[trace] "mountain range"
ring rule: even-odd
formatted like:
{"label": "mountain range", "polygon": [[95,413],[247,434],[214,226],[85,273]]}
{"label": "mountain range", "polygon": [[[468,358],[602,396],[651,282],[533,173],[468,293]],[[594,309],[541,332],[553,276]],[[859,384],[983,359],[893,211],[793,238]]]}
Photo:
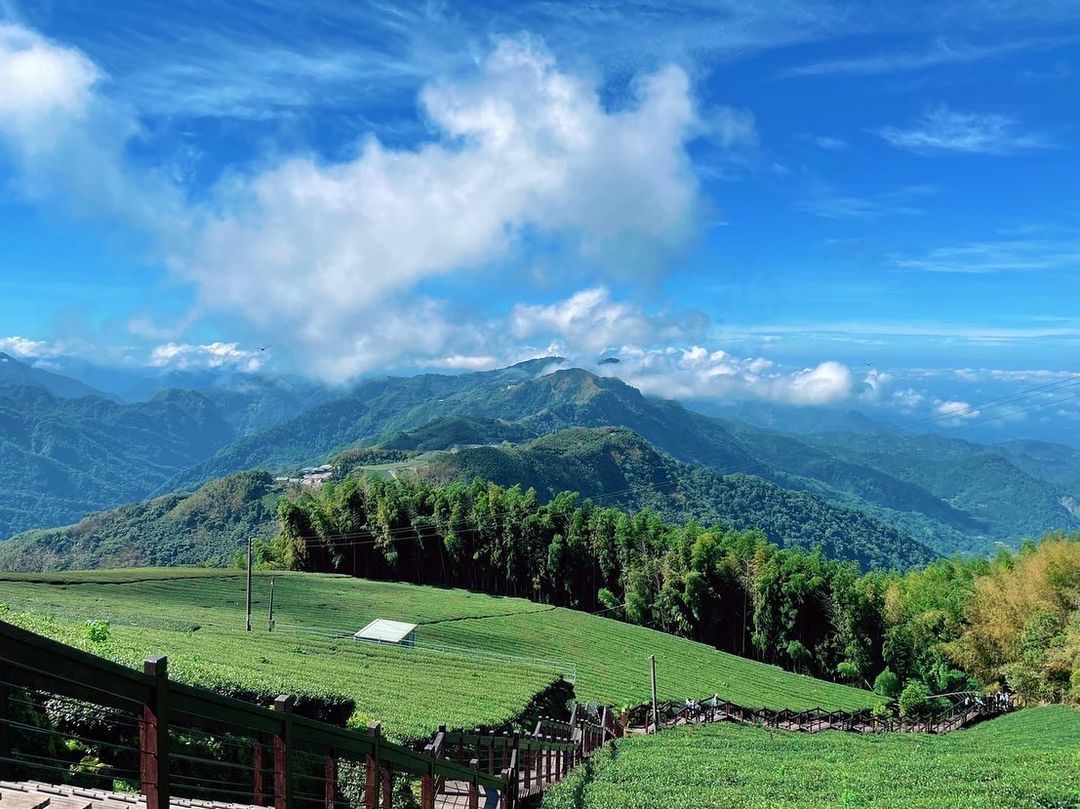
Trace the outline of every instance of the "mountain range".
{"label": "mountain range", "polygon": [[[568,488],[604,498],[621,488],[638,492],[615,502],[634,509],[646,505],[673,519],[725,520],[740,527],[760,527],[777,540],[811,544],[814,537],[836,555],[874,565],[905,566],[932,552],[985,551],[997,541],[1015,544],[1025,537],[1080,526],[1080,451],[1052,443],[1019,440],[989,446],[933,434],[911,434],[853,413],[792,420],[788,431],[781,407],[767,417],[737,419],[738,407],[707,416],[673,401],[647,396],[620,380],[565,366],[560,358],[543,358],[484,373],[371,378],[341,392],[299,383],[250,377],[187,391],[164,391],[147,402],[122,404],[94,395],[60,399],[57,380],[8,369],[0,379],[0,461],[9,496],[0,514],[0,536],[79,521],[90,512],[176,492],[190,492],[246,469],[293,475],[300,467],[337,460],[350,450],[376,446],[406,452],[411,467],[437,477],[478,475],[504,483],[528,483],[544,496]],[[25,534],[17,545],[29,550]]]}

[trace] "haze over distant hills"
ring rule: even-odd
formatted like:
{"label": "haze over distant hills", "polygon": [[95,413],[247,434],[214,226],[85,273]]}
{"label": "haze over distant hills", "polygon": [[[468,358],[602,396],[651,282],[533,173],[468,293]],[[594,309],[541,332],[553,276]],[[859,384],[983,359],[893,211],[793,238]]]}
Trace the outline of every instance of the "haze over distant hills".
{"label": "haze over distant hills", "polygon": [[[23,384],[28,375],[17,366],[0,389],[0,454],[9,496],[0,514],[0,536],[74,522],[94,511],[202,485],[249,468],[281,474],[333,459],[348,448],[377,445],[418,452],[465,448],[427,463],[430,474],[482,475],[504,483],[524,482],[547,494],[562,487],[601,497],[607,474],[639,481],[660,480],[679,495],[639,492],[620,504],[635,508],[647,505],[672,518],[726,519],[740,526],[759,526],[775,538],[844,548],[842,555],[872,563],[907,563],[921,552],[895,550],[925,546],[939,552],[988,549],[995,541],[1017,542],[1027,536],[1080,526],[1080,452],[1062,445],[1027,440],[991,445],[888,429],[856,412],[792,416],[792,428],[831,430],[799,433],[775,428],[787,424],[784,409],[762,410],[754,420],[712,417],[643,393],[618,379],[563,366],[559,358],[544,358],[485,373],[369,378],[337,396],[327,389],[250,376],[191,391],[167,391],[144,403],[121,404],[96,396],[64,400],[47,392],[43,383],[78,391],[50,374],[36,387]],[[609,459],[617,455],[630,465],[615,472]]]}

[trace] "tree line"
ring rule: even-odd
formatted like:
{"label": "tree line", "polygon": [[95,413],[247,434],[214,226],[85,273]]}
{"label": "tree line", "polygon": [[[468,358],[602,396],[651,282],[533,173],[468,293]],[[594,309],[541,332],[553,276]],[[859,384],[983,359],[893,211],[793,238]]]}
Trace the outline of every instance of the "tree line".
{"label": "tree line", "polygon": [[279,536],[257,547],[259,562],[268,567],[349,573],[361,577],[460,587],[595,612],[711,644],[717,648],[819,677],[872,687],[885,697],[917,702],[928,695],[1005,684],[1029,701],[1080,701],[1080,537],[1052,536],[991,557],[944,559],[907,572],[861,571],[855,563],[826,559],[821,549],[779,548],[757,530],[735,530],[722,524],[669,524],[647,509],[632,512],[603,506],[567,491],[542,504],[533,490],[481,481],[440,485],[413,477],[357,476],[281,499],[278,509]]}

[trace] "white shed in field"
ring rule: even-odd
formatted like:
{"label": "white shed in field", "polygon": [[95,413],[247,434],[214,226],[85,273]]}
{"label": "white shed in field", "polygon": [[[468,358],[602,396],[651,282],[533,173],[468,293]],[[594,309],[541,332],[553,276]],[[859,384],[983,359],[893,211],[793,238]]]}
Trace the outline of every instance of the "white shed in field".
{"label": "white shed in field", "polygon": [[415,634],[416,624],[382,619],[377,619],[372,621],[359,631],[355,633],[353,637],[360,641],[391,644],[410,647],[415,646]]}

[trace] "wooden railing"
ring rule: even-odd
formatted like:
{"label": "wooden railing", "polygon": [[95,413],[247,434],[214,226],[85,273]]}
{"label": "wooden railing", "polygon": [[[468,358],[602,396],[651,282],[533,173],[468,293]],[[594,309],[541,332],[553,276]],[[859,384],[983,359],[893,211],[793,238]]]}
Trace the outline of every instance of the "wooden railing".
{"label": "wooden railing", "polygon": [[[907,717],[879,716],[869,709],[851,712],[826,710],[818,708],[800,711],[747,708],[715,697],[689,701],[666,701],[657,704],[661,726],[729,721],[793,731],[812,732],[831,730],[867,733],[890,732],[917,732],[935,734],[957,730],[1013,710],[1011,705],[973,693],[968,701],[951,701],[948,707]],[[642,706],[631,712],[628,726],[652,730],[651,706]]]}
{"label": "wooden railing", "polygon": [[[418,780],[422,809],[433,809],[450,784],[467,795],[468,805],[476,808],[481,791],[498,794],[500,809],[514,807],[519,800],[555,783],[611,736],[576,707],[570,723],[542,717],[531,734],[449,731],[443,726],[421,752],[386,740],[377,723],[364,730],[343,728],[296,714],[293,696],[278,696],[271,709],[170,680],[165,657],[148,658],[142,673],[0,621],[0,769],[7,773],[22,769],[65,777],[70,771],[47,757],[22,752],[12,745],[13,731],[72,737],[70,729],[60,731],[17,721],[18,694],[39,694],[36,705],[60,698],[80,707],[98,706],[117,728],[132,727],[129,745],[120,730],[111,740],[84,739],[110,748],[118,761],[131,760],[130,772],[118,766],[82,775],[112,780],[118,775],[139,787],[149,809],[167,809],[170,796],[206,797],[286,809],[308,802],[334,809],[344,785],[362,792],[364,809],[391,808],[395,777]],[[232,761],[182,754],[177,739],[194,734],[237,749]],[[243,774],[216,779],[190,773],[213,767],[230,767]],[[312,794],[302,784],[321,783],[322,789]],[[351,781],[345,771],[362,773],[362,781]]]}

